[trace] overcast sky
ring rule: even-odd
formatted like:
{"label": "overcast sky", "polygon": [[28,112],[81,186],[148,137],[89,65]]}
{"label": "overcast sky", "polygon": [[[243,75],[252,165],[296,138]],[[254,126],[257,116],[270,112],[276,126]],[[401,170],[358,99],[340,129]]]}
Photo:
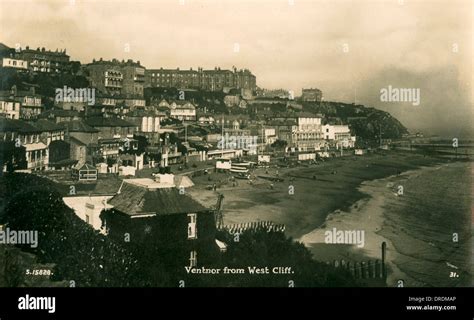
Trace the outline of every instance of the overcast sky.
{"label": "overcast sky", "polygon": [[[87,63],[94,58],[138,59],[147,68],[231,67],[248,68],[257,76],[257,85],[266,88],[285,88],[299,94],[302,87],[316,87],[321,89],[326,100],[360,103],[389,111],[412,130],[420,129],[443,134],[459,135],[472,126],[472,18],[474,9],[472,1],[418,1],[402,0],[380,1],[350,1],[254,0],[250,1],[220,0],[98,1],[65,0],[47,1],[0,0],[0,42],[13,47],[18,43],[23,47],[66,48],[72,59]],[[380,90],[390,85],[400,88],[420,88],[421,100],[419,107],[409,103],[389,103],[380,101]]]}

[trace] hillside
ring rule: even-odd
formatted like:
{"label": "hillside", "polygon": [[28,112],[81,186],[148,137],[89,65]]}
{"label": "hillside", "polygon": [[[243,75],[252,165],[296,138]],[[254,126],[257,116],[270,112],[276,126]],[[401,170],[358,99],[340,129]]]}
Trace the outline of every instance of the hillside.
{"label": "hillside", "polygon": [[[408,131],[398,120],[386,112],[361,105],[325,101],[321,102],[302,102],[302,111],[320,114],[323,118],[323,123],[340,124],[348,124],[360,142],[372,144],[381,136],[385,139],[392,139],[399,138]],[[184,95],[184,99],[192,101],[204,112],[204,106],[207,113],[248,114],[252,117],[257,109],[260,115],[286,111],[286,104],[288,100],[282,99],[280,103],[270,104],[253,104],[251,108],[244,109],[236,108],[227,108],[224,103],[225,94],[221,92],[208,92],[197,90],[189,90],[181,91],[176,88],[145,88],[145,99],[148,104],[156,104],[162,99],[180,99],[180,94]],[[26,89],[30,86],[36,86],[36,92],[44,96],[54,97],[54,89],[66,85],[74,88],[88,86],[88,81],[84,76],[72,73],[52,76],[43,74],[35,75],[18,74],[15,70],[2,69],[0,80],[0,90],[9,90],[13,84],[20,89]],[[51,100],[45,99],[44,102],[49,105]],[[268,109],[263,113],[259,112],[264,109]],[[290,112],[299,112],[298,109]],[[230,92],[237,95],[237,92]]]}
{"label": "hillside", "polygon": [[402,135],[408,133],[407,128],[399,121],[387,112],[370,107],[366,107],[362,105],[358,105],[336,102],[324,102],[318,103],[303,103],[303,111],[318,113],[323,116],[323,122],[336,124],[341,123],[348,124],[355,135],[362,139],[367,140],[379,139],[380,132],[383,139],[392,139],[401,138]]}

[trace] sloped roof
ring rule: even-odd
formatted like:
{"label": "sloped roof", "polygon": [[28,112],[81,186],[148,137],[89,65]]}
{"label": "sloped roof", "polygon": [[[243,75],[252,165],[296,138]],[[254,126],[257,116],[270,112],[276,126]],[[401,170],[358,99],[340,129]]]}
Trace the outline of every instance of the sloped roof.
{"label": "sloped roof", "polygon": [[98,170],[95,167],[87,163],[85,163],[78,169],[81,170]]}
{"label": "sloped roof", "polygon": [[175,175],[174,178],[174,182],[177,187],[181,187],[188,188],[194,186],[194,184],[191,179],[187,176],[179,175]]}
{"label": "sloped roof", "polygon": [[136,109],[132,111],[131,111],[126,114],[126,116],[131,117],[142,117],[147,116],[145,117],[152,116],[166,116],[166,114],[162,112],[158,112],[154,110],[146,110],[140,109]]}
{"label": "sloped roof", "polygon": [[43,119],[41,119],[33,122],[29,122],[29,124],[35,127],[44,132],[45,131],[57,131],[64,130],[64,128],[62,126],[50,121]]}
{"label": "sloped roof", "polygon": [[93,127],[135,127],[136,125],[122,119],[113,117],[92,117],[85,120],[85,122],[89,125]]}
{"label": "sloped roof", "polygon": [[40,118],[44,118],[63,117],[70,117],[79,116],[79,112],[74,110],[67,110],[59,109],[55,109],[53,110],[48,110],[44,112],[39,115]]}
{"label": "sloped roof", "polygon": [[132,216],[147,214],[166,215],[197,212],[208,211],[205,207],[186,194],[180,194],[178,189],[172,188],[149,189],[128,183],[124,180],[120,193],[113,197],[109,202],[115,209],[127,215]]}
{"label": "sloped roof", "polygon": [[59,125],[63,126],[63,127],[68,129],[69,132],[78,132],[95,133],[99,132],[99,130],[95,128],[94,128],[83,121],[81,120],[74,120],[70,121],[60,122]]}
{"label": "sloped roof", "polygon": [[0,43],[0,51],[6,50],[10,50],[11,48],[4,44],[5,43]]}
{"label": "sloped roof", "polygon": [[22,120],[11,119],[5,118],[0,118],[0,132],[13,132],[30,133],[41,132],[41,130],[30,124]]}
{"label": "sloped roof", "polygon": [[189,105],[189,108],[195,108],[195,106],[193,102],[186,100],[174,99],[170,99],[169,104],[175,103],[177,106],[178,107],[186,107],[184,106]]}
{"label": "sloped roof", "polygon": [[71,136],[70,138],[69,136],[69,140],[71,143],[85,146],[87,145],[86,143],[80,140],[75,137]]}

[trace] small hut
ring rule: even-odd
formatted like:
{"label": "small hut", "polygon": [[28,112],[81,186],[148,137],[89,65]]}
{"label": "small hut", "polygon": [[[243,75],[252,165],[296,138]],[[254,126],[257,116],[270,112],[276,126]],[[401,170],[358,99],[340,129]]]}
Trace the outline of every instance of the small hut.
{"label": "small hut", "polygon": [[72,177],[80,181],[96,181],[98,176],[98,170],[93,166],[89,164],[85,163],[83,164],[78,166],[72,169]]}

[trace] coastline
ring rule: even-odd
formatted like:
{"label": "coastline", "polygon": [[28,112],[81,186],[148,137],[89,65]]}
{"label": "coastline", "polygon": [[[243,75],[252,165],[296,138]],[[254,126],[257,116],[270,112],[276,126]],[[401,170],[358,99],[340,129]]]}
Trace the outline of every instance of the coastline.
{"label": "coastline", "polygon": [[[402,219],[391,220],[398,213],[392,208],[397,208],[405,214],[410,215],[405,205],[401,205],[401,196],[397,194],[397,186],[419,184],[418,177],[425,178],[435,174],[439,174],[438,170],[448,170],[457,165],[453,163],[447,163],[406,171],[400,174],[364,182],[357,189],[369,197],[358,201],[348,210],[336,210],[329,214],[324,224],[298,239],[310,249],[316,259],[327,261],[343,259],[357,261],[364,261],[368,259],[381,259],[381,243],[386,242],[387,286],[399,286],[399,280],[403,280],[403,285],[413,287],[430,286],[437,282],[439,286],[462,285],[470,275],[469,266],[451,252],[456,250],[458,255],[469,252],[468,240],[462,248],[443,250],[443,245],[434,242],[450,236],[448,232],[443,234],[442,227],[424,220],[411,217],[409,225]],[[324,231],[333,229],[342,230],[365,230],[365,247],[360,249],[353,245],[329,245],[325,243]],[[423,231],[437,228],[435,236]],[[451,272],[457,272],[458,276],[450,278]],[[448,241],[443,244],[453,247],[457,247]],[[420,236],[414,236],[418,231]],[[463,280],[457,281],[460,276]]]}
{"label": "coastline", "polygon": [[[369,197],[359,190],[360,185],[366,181],[385,178],[401,172],[412,170],[425,166],[430,166],[446,162],[440,159],[424,157],[418,154],[394,152],[389,152],[385,155],[376,154],[359,157],[353,156],[328,160],[316,166],[289,168],[268,168],[268,175],[279,175],[285,181],[273,183],[267,180],[256,178],[251,185],[248,181],[242,180],[238,181],[238,185],[234,187],[229,183],[225,183],[216,190],[224,195],[223,212],[225,224],[238,224],[259,221],[272,221],[278,224],[285,224],[286,228],[285,233],[292,238],[297,239],[319,227],[325,222],[328,215],[336,210],[347,211],[357,202]],[[228,175],[211,173],[212,181],[208,181],[205,176],[192,178],[198,188],[216,181],[224,181],[228,179]],[[254,171],[254,176],[266,174],[266,170],[261,168]],[[290,194],[289,189],[291,185],[294,193]],[[311,179],[315,174],[316,180]]]}
{"label": "coastline", "polygon": [[[225,224],[238,224],[259,221],[271,221],[278,224],[285,224],[286,228],[285,233],[292,238],[305,244],[311,251],[315,260],[327,262],[341,259],[355,261],[363,261],[381,259],[381,243],[385,241],[387,245],[386,258],[388,274],[387,284],[393,287],[398,279],[403,279],[406,286],[424,286],[429,284],[418,280],[407,273],[404,265],[399,263],[400,257],[399,248],[404,245],[397,237],[397,228],[387,228],[388,218],[384,213],[387,197],[395,197],[396,189],[387,187],[387,184],[402,180],[406,181],[425,172],[430,172],[457,162],[408,152],[388,152],[384,154],[374,154],[361,157],[352,156],[328,160],[319,165],[290,168],[269,168],[268,175],[277,175],[285,180],[281,182],[272,182],[261,179],[253,179],[252,184],[244,180],[239,180],[237,187],[225,182],[228,176],[211,173],[212,181],[224,181],[217,191],[224,195],[223,211]],[[335,244],[325,244],[323,231],[334,228],[347,230],[362,229],[366,232],[365,247],[359,249],[355,245]],[[203,176],[196,179],[196,186],[210,183]],[[265,169],[260,168],[254,171],[254,176],[267,174]],[[292,185],[295,194],[290,195],[288,189]],[[311,178],[316,174],[316,180]]]}
{"label": "coastline", "polygon": [[[400,253],[396,249],[394,244],[389,237],[385,236],[382,231],[385,223],[384,206],[387,196],[398,197],[392,188],[397,181],[414,177],[425,171],[437,170],[442,164],[403,172],[399,175],[393,175],[386,177],[362,182],[357,190],[367,196],[356,202],[347,210],[336,210],[330,213],[322,225],[311,232],[302,236],[299,240],[309,248],[315,258],[325,261],[339,260],[341,259],[357,261],[365,261],[369,259],[381,259],[381,245],[384,241],[387,246],[386,254],[387,280],[387,286],[395,286],[398,280],[403,279],[407,283],[422,285],[401,270],[395,262]],[[342,230],[363,230],[365,234],[365,244],[363,248],[358,248],[353,245],[329,245],[325,243],[324,231],[333,229]]]}

